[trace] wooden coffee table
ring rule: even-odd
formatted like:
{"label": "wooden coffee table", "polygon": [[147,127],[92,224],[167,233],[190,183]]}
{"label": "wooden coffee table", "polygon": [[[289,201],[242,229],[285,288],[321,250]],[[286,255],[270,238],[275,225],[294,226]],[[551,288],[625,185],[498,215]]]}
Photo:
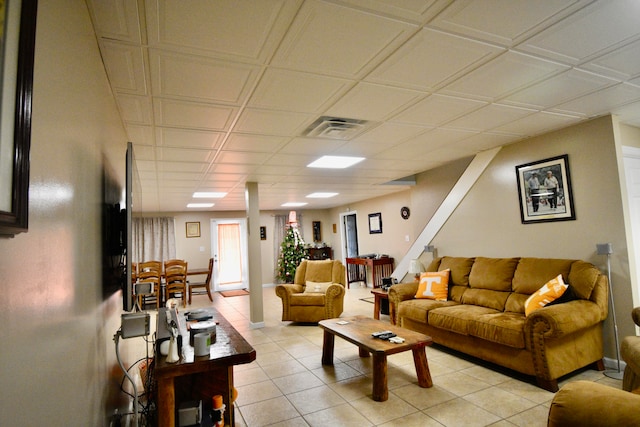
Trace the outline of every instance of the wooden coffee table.
{"label": "wooden coffee table", "polygon": [[[319,325],[324,331],[322,365],[333,365],[334,343],[336,335],[354,344],[359,347],[359,356],[366,357],[373,354],[373,401],[386,401],[388,397],[387,376],[387,355],[398,353],[409,350],[413,351],[413,357],[419,386],[425,388],[432,387],[433,384],[428,366],[425,347],[432,344],[431,337],[378,320],[363,316],[329,319],[320,321]],[[406,341],[401,344],[396,344],[373,337],[371,333],[388,329]]]}

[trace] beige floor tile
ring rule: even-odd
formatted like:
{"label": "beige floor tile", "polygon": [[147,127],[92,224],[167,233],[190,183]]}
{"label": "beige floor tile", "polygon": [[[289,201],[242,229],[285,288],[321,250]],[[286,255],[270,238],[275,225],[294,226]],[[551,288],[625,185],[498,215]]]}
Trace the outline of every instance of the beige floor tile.
{"label": "beige floor tile", "polygon": [[443,389],[437,385],[430,388],[422,388],[415,384],[411,384],[393,390],[393,393],[421,411],[448,401],[454,400],[459,397]]}
{"label": "beige floor tile", "polygon": [[374,425],[361,414],[352,406],[346,404],[333,407],[306,415],[304,418],[310,426],[315,427],[339,426],[342,427],[366,427]]}
{"label": "beige floor tile", "polygon": [[306,371],[295,374],[274,379],[273,381],[282,393],[286,395],[304,390],[318,387],[324,384],[317,376],[306,370]]}
{"label": "beige floor tile", "polygon": [[269,380],[269,378],[262,368],[256,365],[252,369],[236,370],[234,368],[234,384],[236,388]]}
{"label": "beige floor tile", "polygon": [[442,424],[431,418],[427,415],[421,412],[417,412],[379,425],[379,427],[442,427]]}
{"label": "beige floor tile", "polygon": [[334,391],[326,385],[322,385],[322,386],[293,393],[287,395],[287,397],[300,414],[304,415],[322,410],[345,403],[345,400]]}
{"label": "beige floor tile", "polygon": [[268,427],[308,427],[309,425],[301,416],[295,418],[283,421],[277,422],[273,424],[269,424]]}
{"label": "beige floor tile", "polygon": [[375,425],[381,424],[386,422],[406,416],[413,413],[418,412],[418,409],[411,405],[394,394],[390,391],[388,400],[383,402],[378,402],[374,401],[369,397],[362,398],[349,403],[370,421]]}
{"label": "beige floor tile", "polygon": [[545,405],[538,405],[528,410],[518,414],[514,415],[505,420],[519,427],[547,427],[547,419],[549,411],[549,407]]}
{"label": "beige floor tile", "polygon": [[253,384],[237,387],[238,395],[236,402],[237,406],[243,407],[250,404],[271,399],[275,397],[282,396],[282,394],[276,385],[271,381],[269,380]]}
{"label": "beige floor tile", "polygon": [[458,396],[463,396],[490,387],[488,383],[482,381],[468,375],[458,372],[445,374],[437,377],[437,382],[438,386]]}
{"label": "beige floor tile", "polygon": [[512,379],[500,385],[501,389],[518,395],[539,404],[552,400],[555,394],[528,383],[516,379]]}
{"label": "beige floor tile", "polygon": [[464,396],[464,399],[502,418],[507,418],[535,407],[536,403],[514,394],[500,389],[496,387],[491,387]]}
{"label": "beige floor tile", "polygon": [[510,380],[511,378],[509,376],[482,366],[477,365],[461,370],[461,372],[467,375],[471,376],[489,384],[494,385],[500,384]]}
{"label": "beige floor tile", "polygon": [[348,402],[360,399],[364,397],[368,397],[371,398],[372,394],[372,379],[365,376],[357,376],[341,381],[327,384]]}
{"label": "beige floor tile", "polygon": [[261,427],[295,418],[300,416],[291,403],[283,396],[255,403],[240,408],[247,427]]}
{"label": "beige floor tile", "polygon": [[312,370],[312,373],[322,380],[323,382],[327,384],[343,380],[361,375],[358,371],[352,368],[344,363],[339,363],[329,366],[322,366],[321,368]]}
{"label": "beige floor tile", "polygon": [[263,367],[264,372],[272,379],[307,371],[305,367],[296,360],[288,360],[282,363],[276,363],[267,365]]}
{"label": "beige floor tile", "polygon": [[424,411],[423,412],[447,427],[454,427],[463,426],[467,427],[486,426],[501,420],[498,416],[476,406],[462,398],[458,398],[435,406]]}

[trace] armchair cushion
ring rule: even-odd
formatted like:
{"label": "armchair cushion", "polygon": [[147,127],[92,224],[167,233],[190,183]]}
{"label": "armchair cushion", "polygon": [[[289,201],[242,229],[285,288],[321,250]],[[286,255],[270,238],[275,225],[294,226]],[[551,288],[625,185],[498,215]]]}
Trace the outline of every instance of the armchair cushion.
{"label": "armchair cushion", "polygon": [[306,293],[319,292],[324,294],[330,285],[332,285],[332,282],[319,282],[307,281],[305,286],[304,293]]}

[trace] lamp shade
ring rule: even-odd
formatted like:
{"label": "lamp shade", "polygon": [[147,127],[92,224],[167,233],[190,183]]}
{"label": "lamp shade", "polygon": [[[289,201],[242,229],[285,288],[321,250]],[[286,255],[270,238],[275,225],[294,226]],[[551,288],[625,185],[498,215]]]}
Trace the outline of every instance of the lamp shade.
{"label": "lamp shade", "polygon": [[411,274],[417,275],[423,272],[424,272],[424,268],[421,262],[417,259],[412,259],[410,262],[408,273]]}

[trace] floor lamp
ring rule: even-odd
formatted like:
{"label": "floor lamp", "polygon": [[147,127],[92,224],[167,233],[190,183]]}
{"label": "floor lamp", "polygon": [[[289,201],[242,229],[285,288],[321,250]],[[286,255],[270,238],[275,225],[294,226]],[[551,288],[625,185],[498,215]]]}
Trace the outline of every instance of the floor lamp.
{"label": "floor lamp", "polygon": [[616,351],[617,361],[617,371],[605,371],[605,375],[610,378],[619,379],[619,380],[623,378],[623,373],[620,367],[620,351],[618,335],[618,329],[613,294],[613,290],[611,276],[611,268],[610,257],[613,252],[611,243],[605,243],[596,245],[598,255],[607,255],[607,269],[610,304],[614,329],[614,334]]}

